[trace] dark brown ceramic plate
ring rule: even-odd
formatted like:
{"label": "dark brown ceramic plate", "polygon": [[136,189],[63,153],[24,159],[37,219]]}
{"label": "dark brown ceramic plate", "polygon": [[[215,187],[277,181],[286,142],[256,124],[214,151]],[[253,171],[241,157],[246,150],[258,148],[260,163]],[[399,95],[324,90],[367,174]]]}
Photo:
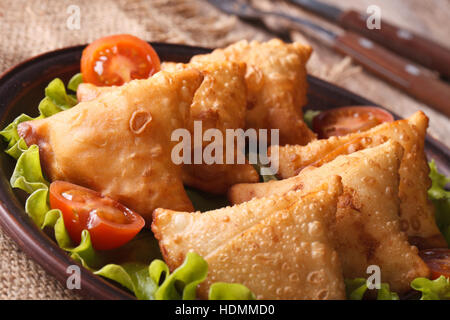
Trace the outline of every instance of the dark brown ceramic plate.
{"label": "dark brown ceramic plate", "polygon": [[[77,46],[47,53],[28,60],[9,70],[0,77],[0,127],[3,128],[22,112],[32,116],[37,116],[37,107],[44,94],[44,89],[49,82],[59,76],[66,84],[69,78],[79,71],[79,64],[83,46]],[[19,247],[65,285],[67,277],[66,270],[73,262],[64,251],[59,248],[47,235],[37,228],[24,211],[24,198],[22,193],[11,189],[9,182],[14,166],[15,161],[3,152],[0,152],[1,167],[0,180],[0,224],[5,232],[18,243]],[[309,101],[308,108],[321,110],[343,106],[354,105],[374,105],[374,103],[319,79],[309,76]],[[129,299],[133,298],[128,292],[118,287],[82,268],[81,281],[81,292],[84,296],[96,299]],[[187,46],[155,43],[154,47],[163,61],[173,61],[186,62],[194,55],[208,52],[208,49]],[[446,174],[450,174],[450,150],[434,138],[427,136],[426,149],[428,157],[435,159],[440,170]]]}

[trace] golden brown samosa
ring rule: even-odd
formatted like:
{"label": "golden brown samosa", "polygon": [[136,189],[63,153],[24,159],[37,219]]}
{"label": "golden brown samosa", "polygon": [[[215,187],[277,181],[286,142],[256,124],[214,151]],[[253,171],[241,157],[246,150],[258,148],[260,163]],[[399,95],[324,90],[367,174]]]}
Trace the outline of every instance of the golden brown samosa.
{"label": "golden brown samosa", "polygon": [[[245,124],[245,118],[247,93],[244,76],[245,72],[245,64],[224,61],[214,62],[187,64],[166,62],[161,65],[162,70],[169,72],[178,72],[182,70],[194,68],[200,70],[204,76],[204,80],[195,93],[189,112],[189,116],[185,125],[191,134],[191,142],[194,143],[194,121],[201,122],[202,128],[199,132],[202,136],[209,129],[215,128],[221,131],[225,142],[226,129],[232,129],[243,128]],[[255,169],[248,163],[238,164],[236,160],[234,164],[226,164],[225,157],[225,151],[234,152],[236,156],[239,151],[235,148],[231,150],[226,150],[222,146],[223,164],[218,163],[206,164],[202,158],[202,163],[194,164],[193,154],[191,154],[191,164],[184,164],[182,170],[183,182],[187,185],[210,193],[223,194],[227,192],[230,186],[239,183],[259,181],[259,176]],[[80,101],[85,101],[94,99],[102,94],[116,90],[120,87],[98,87],[91,84],[80,84],[77,91],[77,96]],[[210,142],[202,142],[202,152]]]}
{"label": "golden brown samosa", "polygon": [[334,243],[341,259],[343,266],[345,278],[367,277],[366,268],[371,265],[378,265],[381,269],[381,278],[383,282],[388,282],[393,290],[399,292],[404,292],[410,289],[410,282],[417,277],[426,277],[429,273],[427,266],[418,255],[418,249],[408,243],[406,234],[401,230],[401,224],[398,216],[399,202],[398,196],[399,180],[398,172],[403,151],[401,145],[395,142],[389,141],[381,145],[356,152],[349,155],[342,155],[318,168],[311,167],[303,171],[298,175],[289,179],[264,183],[236,185],[230,191],[229,197],[235,204],[251,198],[285,193],[291,190],[298,190],[302,193],[308,193],[321,181],[327,180],[330,175],[340,174],[345,191],[339,199],[336,228]]}
{"label": "golden brown samosa", "polygon": [[306,63],[312,51],[310,46],[298,43],[287,44],[277,38],[267,42],[261,43],[257,41],[248,42],[244,39],[223,49],[217,49],[209,54],[194,56],[190,62],[219,61],[226,61],[245,62],[247,66],[246,81],[248,92],[248,97],[246,119],[246,128],[263,129],[280,129],[279,143],[282,145],[287,144],[295,144],[304,145],[315,139],[315,135],[307,126],[303,120],[302,108],[306,103],[307,82],[306,77]]}
{"label": "golden brown samosa", "polygon": [[436,224],[433,205],[428,199],[427,191],[431,185],[428,166],[424,149],[424,145],[428,119],[424,113],[420,111],[414,114],[408,119],[382,124],[367,131],[338,137],[332,137],[328,139],[315,141],[306,146],[293,146],[275,147],[270,150],[279,154],[279,175],[283,178],[293,177],[304,168],[310,165],[318,167],[332,160],[340,154],[347,154],[382,143],[387,139],[391,139],[401,144],[404,149],[404,155],[399,169],[400,177],[399,195],[400,199],[400,225],[402,230],[406,232],[411,243],[421,248],[448,247]]}
{"label": "golden brown samosa", "polygon": [[[235,147],[230,151],[225,148],[226,129],[237,129],[245,127],[245,121],[247,93],[244,75],[246,68],[245,64],[226,61],[211,61],[213,62],[184,64],[178,63],[162,63],[161,69],[171,71],[193,68],[200,70],[204,76],[204,80],[196,92],[190,110],[190,116],[186,126],[195,139],[194,123],[201,123],[202,130],[197,132],[203,135],[208,129],[218,129],[223,137],[222,141],[216,141],[222,151],[222,164],[218,163],[206,164],[207,163],[194,164],[193,157],[191,163],[183,165],[183,182],[188,185],[212,193],[225,194],[232,185],[244,182],[259,182],[259,176],[255,169],[248,162],[241,164],[237,164],[237,152],[243,152]],[[226,152],[234,152],[234,163],[226,164]],[[202,141],[202,152],[212,142]],[[192,146],[194,151],[194,142],[192,138]]]}
{"label": "golden brown samosa", "polygon": [[187,252],[194,251],[204,257],[209,266],[208,279],[198,287],[199,296],[205,299],[210,284],[218,281],[242,283],[255,293],[258,299],[345,299],[345,292],[339,259],[329,239],[335,220],[337,200],[342,191],[342,185],[339,177],[335,176],[312,192],[302,197],[296,192],[288,193],[282,197],[276,196],[254,200],[240,205],[202,213],[177,212],[163,209],[155,209],[152,229],[159,242],[164,258],[172,270],[181,264]]}
{"label": "golden brown samosa", "polygon": [[50,180],[64,180],[90,188],[113,198],[141,214],[149,224],[154,209],[160,207],[178,210],[193,210],[192,205],[186,194],[182,182],[180,168],[171,161],[171,151],[173,144],[170,139],[172,131],[184,126],[193,97],[203,78],[200,72],[195,70],[187,70],[176,73],[161,72],[146,80],[134,80],[108,93],[103,94],[96,99],[81,103],[70,109],[56,114],[48,118],[21,123],[18,129],[19,134],[24,138],[28,145],[35,144],[39,145],[41,161],[45,172]]}
{"label": "golden brown samosa", "polygon": [[105,86],[101,87],[90,83],[80,83],[77,89],[77,98],[78,102],[84,102],[92,100],[96,98],[102,94],[105,93],[111,92],[121,87],[119,86]]}

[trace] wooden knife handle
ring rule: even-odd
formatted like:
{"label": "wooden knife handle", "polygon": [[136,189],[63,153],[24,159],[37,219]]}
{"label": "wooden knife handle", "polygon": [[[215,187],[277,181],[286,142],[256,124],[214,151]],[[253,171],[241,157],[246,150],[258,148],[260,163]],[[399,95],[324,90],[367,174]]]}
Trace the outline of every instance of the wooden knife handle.
{"label": "wooden knife handle", "polygon": [[436,43],[421,36],[404,29],[400,28],[381,20],[381,29],[368,29],[366,23],[367,16],[363,15],[356,11],[350,10],[343,12],[339,19],[340,24],[345,28],[361,34],[368,38],[377,42],[402,56],[418,63],[426,67],[437,71],[450,80],[450,50]]}
{"label": "wooden knife handle", "polygon": [[334,45],[335,49],[342,53],[351,57],[358,63],[375,74],[408,93],[412,96],[450,117],[450,86],[420,69],[406,60],[394,54],[366,38],[350,32],[346,32],[336,38]]}

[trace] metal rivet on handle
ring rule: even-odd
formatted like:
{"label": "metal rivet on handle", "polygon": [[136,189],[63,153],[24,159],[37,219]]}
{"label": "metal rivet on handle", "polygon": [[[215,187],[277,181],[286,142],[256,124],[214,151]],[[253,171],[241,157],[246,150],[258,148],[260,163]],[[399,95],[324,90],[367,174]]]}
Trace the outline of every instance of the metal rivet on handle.
{"label": "metal rivet on handle", "polygon": [[420,74],[420,70],[415,66],[410,64],[407,64],[405,67],[405,71],[411,74],[416,76]]}
{"label": "metal rivet on handle", "polygon": [[363,47],[369,49],[373,48],[373,42],[365,38],[360,38],[359,40],[359,44]]}
{"label": "metal rivet on handle", "polygon": [[412,36],[411,32],[408,31],[403,29],[399,29],[397,32],[397,36],[400,38],[408,40],[412,39],[413,36]]}

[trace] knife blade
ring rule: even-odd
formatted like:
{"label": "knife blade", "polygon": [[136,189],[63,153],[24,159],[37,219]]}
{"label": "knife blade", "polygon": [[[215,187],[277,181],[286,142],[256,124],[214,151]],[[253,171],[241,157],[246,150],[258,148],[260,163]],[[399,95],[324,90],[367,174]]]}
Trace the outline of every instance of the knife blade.
{"label": "knife blade", "polygon": [[228,14],[232,14],[246,20],[263,21],[265,17],[274,17],[287,20],[300,29],[306,28],[313,31],[317,38],[343,54],[352,57],[354,61],[360,64],[368,70],[421,101],[450,117],[450,86],[430,75],[430,72],[425,72],[415,65],[380,46],[368,39],[364,37],[348,31],[339,34],[329,30],[306,19],[305,19],[279,12],[264,11],[253,7],[244,1],[238,0],[207,0],[212,4]]}
{"label": "knife blade", "polygon": [[301,7],[328,20],[335,22],[339,22],[339,20],[342,15],[343,11],[339,8],[319,1],[311,0],[288,0],[288,1]]}
{"label": "knife blade", "polygon": [[[255,21],[263,22],[260,16],[266,15],[266,16],[270,15],[298,23],[302,24],[309,27],[310,29],[318,31],[326,37],[330,39],[335,37],[334,33],[326,29],[321,26],[311,22],[309,20],[300,18],[287,15],[281,12],[267,12],[263,10],[257,9],[251,6],[244,0],[206,0],[210,3],[224,12],[228,14],[235,15],[244,20]],[[279,32],[278,28],[276,31]]]}
{"label": "knife blade", "polygon": [[334,6],[323,3],[317,0],[286,0],[289,2],[297,5],[324,18],[336,23],[345,29],[357,32],[374,41],[379,43],[402,56],[418,63],[426,67],[436,71],[446,78],[450,80],[450,50],[435,42],[403,28],[398,27],[383,20],[381,22],[381,29],[369,29],[367,26],[367,16],[354,10],[342,10]]}

